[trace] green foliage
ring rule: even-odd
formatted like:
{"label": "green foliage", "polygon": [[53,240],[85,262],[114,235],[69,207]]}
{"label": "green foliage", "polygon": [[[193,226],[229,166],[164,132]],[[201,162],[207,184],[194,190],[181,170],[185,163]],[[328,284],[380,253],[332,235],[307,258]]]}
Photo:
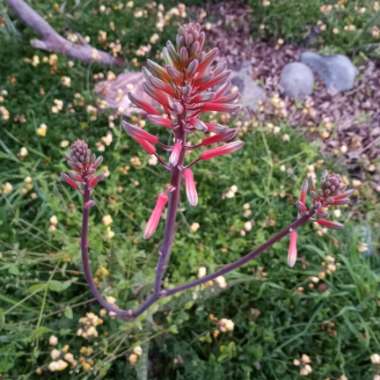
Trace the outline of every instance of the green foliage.
{"label": "green foliage", "polygon": [[[116,297],[120,306],[132,306],[150,291],[162,228],[150,243],[142,240],[142,231],[157,194],[168,181],[167,173],[148,164],[148,159],[121,129],[119,119],[111,123],[107,112],[98,113],[94,121],[87,107],[96,104],[93,95],[94,75],[102,72],[102,68],[85,66],[76,62],[73,67],[65,57],[59,56],[56,67],[43,60],[50,54],[34,50],[28,46],[29,31],[16,24],[24,37],[17,41],[7,33],[0,34],[1,103],[10,113],[9,122],[1,119],[0,160],[0,375],[6,378],[29,379],[54,377],[47,369],[50,359],[49,336],[56,335],[59,340],[57,348],[62,349],[67,343],[76,360],[93,360],[93,372],[85,372],[83,363],[78,363],[77,370],[67,369],[57,376],[64,379],[95,379],[144,378],[147,368],[151,379],[297,379],[299,371],[291,362],[305,352],[312,358],[313,378],[337,378],[344,373],[349,378],[372,379],[374,372],[368,357],[379,350],[379,284],[380,262],[375,246],[367,257],[358,253],[358,245],[377,239],[373,226],[352,219],[354,212],[344,211],[347,230],[318,237],[311,225],[303,229],[300,239],[301,262],[293,270],[286,267],[287,241],[281,242],[263,256],[227,278],[229,288],[223,291],[209,288],[186,293],[161,302],[136,321],[125,323],[103,316],[104,324],[97,327],[99,337],[88,340],[76,334],[82,326],[79,320],[89,312],[100,314],[100,308],[91,298],[80,270],[79,248],[80,198],[58,180],[60,172],[65,169],[63,142],[85,137],[93,151],[109,131],[114,139],[102,155],[110,173],[106,182],[98,187],[95,196],[97,204],[91,215],[90,239],[93,270],[103,274],[97,275],[103,294]],[[178,217],[178,233],[167,281],[168,286],[196,277],[199,266],[205,266],[209,271],[244,254],[294,218],[297,190],[311,165],[321,166],[319,148],[309,143],[294,130],[283,126],[276,135],[263,128],[251,128],[244,134],[245,148],[231,157],[217,159],[197,166],[195,172],[201,204],[195,209],[184,204]],[[136,57],[135,50],[142,44],[147,44],[154,29],[147,17],[145,26],[132,17],[134,10],[98,15],[99,2],[73,2],[68,2],[64,13],[54,13],[49,2],[35,3],[41,13],[52,14],[51,22],[61,31],[66,22],[95,42],[98,30],[106,30],[111,39],[120,38],[130,60]],[[312,276],[318,276],[327,255],[336,256],[336,271],[326,276],[322,287],[309,288]],[[235,331],[214,336],[217,328],[214,319],[229,318],[235,323]],[[144,353],[136,367],[132,367],[127,359],[136,345],[141,345]],[[114,237],[109,240],[102,216],[112,215]],[[54,99],[62,100],[65,108],[59,113],[52,113]],[[239,188],[234,198],[223,197],[233,184]],[[36,132],[42,123],[47,124],[47,135],[41,138]],[[79,351],[89,345],[95,352],[87,358]],[[252,221],[253,229],[241,237],[246,221]],[[61,76],[71,77],[71,87],[62,86]],[[56,216],[58,223],[55,231],[51,227],[51,216]],[[118,24],[114,35],[108,24],[111,20]],[[244,216],[244,204],[249,204],[252,214]],[[131,157],[140,158],[141,166],[131,164]],[[195,222],[201,226],[197,232],[192,232],[191,225]],[[22,147],[28,148],[28,156],[19,155]],[[12,191],[3,192],[6,183],[12,184]],[[39,56],[39,64],[32,65],[33,56]],[[44,370],[43,377],[36,374],[37,367]],[[364,210],[377,207],[363,204]],[[76,93],[82,94],[83,100],[79,102]]]}
{"label": "green foliage", "polygon": [[351,53],[357,50],[367,50],[371,44],[378,44],[380,40],[380,31],[378,27],[380,16],[380,4],[371,0],[349,1],[339,1],[311,0],[307,1],[287,0],[268,1],[264,0],[249,0],[253,10],[253,28],[255,35],[266,38],[285,39],[285,41],[310,44],[330,50]]}

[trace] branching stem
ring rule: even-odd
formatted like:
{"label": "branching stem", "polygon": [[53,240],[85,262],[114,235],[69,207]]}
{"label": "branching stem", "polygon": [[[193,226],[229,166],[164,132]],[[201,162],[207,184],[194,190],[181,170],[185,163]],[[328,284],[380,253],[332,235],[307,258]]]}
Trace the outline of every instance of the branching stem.
{"label": "branching stem", "polygon": [[309,222],[315,214],[316,208],[311,208],[308,212],[301,216],[275,234],[264,243],[246,255],[235,261],[225,265],[215,272],[203,277],[177,286],[169,289],[162,289],[162,282],[170,255],[175,231],[175,222],[180,193],[179,188],[181,174],[179,170],[173,170],[172,185],[176,187],[171,194],[169,202],[168,215],[165,230],[165,237],[160,252],[161,252],[156,270],[156,277],[154,291],[136,309],[121,309],[114,304],[109,303],[102,295],[96,286],[90,266],[88,233],[89,231],[89,208],[85,206],[90,200],[90,192],[88,184],[85,185],[83,196],[83,210],[81,238],[81,247],[83,267],[84,273],[90,290],[92,294],[102,307],[112,314],[123,320],[130,320],[135,319],[160,299],[171,296],[175,294],[204,284],[241,267],[265,252],[273,245],[288,235],[291,230],[297,229]]}

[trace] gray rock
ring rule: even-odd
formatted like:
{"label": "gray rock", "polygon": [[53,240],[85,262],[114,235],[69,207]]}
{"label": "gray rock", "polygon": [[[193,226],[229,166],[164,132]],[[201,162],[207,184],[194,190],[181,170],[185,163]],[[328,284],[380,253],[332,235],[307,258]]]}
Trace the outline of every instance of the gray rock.
{"label": "gray rock", "polygon": [[314,76],[312,71],[307,65],[297,62],[296,62],[285,65],[281,73],[280,82],[280,89],[288,96],[294,99],[302,99],[312,94],[314,82]]}
{"label": "gray rock", "polygon": [[354,86],[355,79],[358,71],[349,58],[343,55],[324,56],[313,52],[306,52],[301,55],[301,61],[310,67],[316,75],[318,75],[325,84],[330,92],[337,93],[344,91],[351,90]]}
{"label": "gray rock", "polygon": [[247,63],[242,65],[241,69],[237,71],[233,71],[231,75],[231,83],[239,88],[240,92],[240,98],[239,102],[243,108],[249,111],[255,111],[258,109],[260,102],[264,102],[266,98],[266,93],[252,78],[250,67],[251,67],[251,63]]}

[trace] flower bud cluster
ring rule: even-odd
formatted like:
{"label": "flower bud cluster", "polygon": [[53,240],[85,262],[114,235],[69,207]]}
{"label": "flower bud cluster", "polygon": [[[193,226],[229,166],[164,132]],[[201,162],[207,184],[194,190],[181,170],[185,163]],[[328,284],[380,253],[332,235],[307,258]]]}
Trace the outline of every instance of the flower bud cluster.
{"label": "flower bud cluster", "polygon": [[102,158],[101,156],[97,158],[88,147],[87,143],[82,140],[77,140],[71,145],[69,154],[66,157],[68,164],[72,170],[72,172],[61,174],[62,180],[75,190],[80,189],[85,185],[92,189],[101,181],[105,178],[103,174],[98,175],[95,173],[102,162]]}
{"label": "flower bud cluster", "polygon": [[[343,224],[327,219],[329,208],[344,205],[349,203],[353,190],[347,190],[340,176],[334,173],[326,173],[323,174],[319,191],[311,190],[311,204],[309,207],[307,201],[307,196],[309,192],[310,182],[308,179],[303,183],[297,204],[299,216],[309,213],[312,209],[315,214],[315,220],[318,225],[330,229],[340,229],[344,227]],[[291,230],[289,234],[290,238],[288,253],[288,264],[291,268],[295,265],[297,257],[297,246],[298,234],[296,230]]]}
{"label": "flower bud cluster", "polygon": [[[226,155],[238,151],[243,145],[242,141],[236,140],[237,130],[214,123],[206,122],[201,120],[201,115],[206,112],[235,112],[239,107],[235,102],[239,94],[232,92],[232,87],[229,79],[230,71],[226,69],[225,63],[217,62],[218,49],[214,48],[207,52],[204,51],[205,35],[199,24],[190,23],[181,27],[177,35],[175,45],[169,41],[163,49],[162,54],[164,65],[148,60],[146,66],[143,70],[145,80],[144,89],[151,102],[141,99],[129,93],[130,101],[146,115],[147,120],[152,124],[163,127],[170,132],[172,143],[168,145],[160,143],[159,138],[138,126],[132,125],[125,121],[122,126],[132,139],[136,141],[147,154],[156,156],[158,161],[169,171],[178,170],[184,180],[188,202],[192,206],[197,206],[198,198],[192,167],[196,162],[209,160],[215,157]],[[168,189],[159,195],[156,204],[145,231],[145,238],[151,237],[156,229],[167,202]],[[197,149],[203,150],[194,161],[186,164],[186,157]],[[197,144],[190,144],[190,135],[200,133],[204,135]],[[158,154],[159,148],[167,155],[166,159]]]}

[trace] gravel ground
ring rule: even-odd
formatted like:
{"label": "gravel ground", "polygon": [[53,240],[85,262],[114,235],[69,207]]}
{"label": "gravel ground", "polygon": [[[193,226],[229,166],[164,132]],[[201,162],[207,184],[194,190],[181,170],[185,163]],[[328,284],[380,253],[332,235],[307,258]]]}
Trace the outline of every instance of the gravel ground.
{"label": "gravel ground", "polygon": [[252,77],[266,90],[267,100],[253,116],[261,121],[274,123],[286,119],[290,124],[302,129],[311,139],[320,141],[322,151],[347,166],[352,176],[359,181],[368,181],[376,192],[380,192],[380,162],[379,158],[380,146],[380,62],[362,59],[357,66],[359,72],[354,89],[337,95],[330,95],[323,84],[317,81],[316,87],[312,96],[303,102],[295,102],[279,94],[278,84],[282,68],[289,62],[297,61],[300,55],[306,48],[287,44],[282,41],[273,42],[255,41],[251,34],[251,8],[237,1],[231,1],[199,8],[191,8],[192,16],[204,24],[207,30],[210,45],[218,46],[232,69],[238,69],[247,63],[252,66]]}

